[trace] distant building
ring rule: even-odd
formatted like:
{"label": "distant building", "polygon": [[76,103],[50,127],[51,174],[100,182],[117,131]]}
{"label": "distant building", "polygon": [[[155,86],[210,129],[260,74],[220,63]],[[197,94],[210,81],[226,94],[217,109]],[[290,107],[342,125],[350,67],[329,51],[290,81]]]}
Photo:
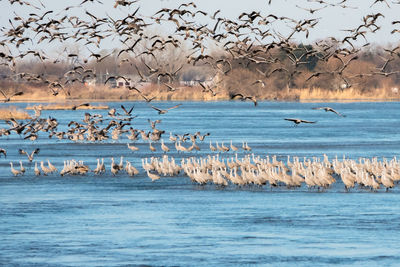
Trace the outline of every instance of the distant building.
{"label": "distant building", "polygon": [[86,79],[84,84],[87,86],[94,86],[96,83],[96,79],[92,78],[94,79]]}

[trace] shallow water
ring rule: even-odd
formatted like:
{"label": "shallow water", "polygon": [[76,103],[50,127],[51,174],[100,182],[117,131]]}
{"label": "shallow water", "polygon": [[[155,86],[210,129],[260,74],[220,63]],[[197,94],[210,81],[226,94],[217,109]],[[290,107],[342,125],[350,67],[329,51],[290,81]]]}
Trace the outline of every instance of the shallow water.
{"label": "shallow water", "polygon": [[[91,144],[50,139],[44,134],[35,142],[24,140],[15,135],[0,138],[0,146],[7,149],[9,156],[0,158],[0,264],[6,266],[18,265],[57,266],[185,265],[197,266],[204,265],[303,265],[396,265],[400,260],[398,245],[400,234],[400,196],[398,187],[386,193],[383,189],[375,193],[357,188],[346,194],[343,184],[336,182],[333,187],[321,192],[304,187],[296,189],[245,186],[240,188],[231,185],[226,188],[219,188],[213,185],[200,186],[193,184],[184,176],[164,178],[154,182],[147,178],[140,165],[141,157],[162,156],[161,152],[150,153],[147,143],[137,142],[139,152],[132,152],[126,148],[127,139]],[[170,133],[211,132],[210,138],[200,145],[201,152],[184,153],[183,157],[209,155],[209,140],[239,145],[246,140],[257,156],[277,155],[279,160],[285,160],[287,156],[321,157],[324,152],[330,157],[387,157],[398,156],[400,151],[399,117],[400,103],[294,103],[262,102],[255,108],[249,102],[186,102],[180,107],[160,116],[142,102],[124,103],[124,106],[136,105],[133,112],[139,116],[131,122],[135,128],[150,130],[147,119],[163,119],[158,128]],[[61,177],[57,175],[33,177],[33,164],[28,164],[25,156],[18,155],[18,147],[30,151],[38,146],[41,150],[35,161],[49,160],[60,169],[65,159],[83,160],[94,169],[97,158],[104,157],[108,167],[111,158],[123,156],[140,170],[141,174],[132,179],[122,173],[113,178],[109,171],[101,176]],[[62,130],[70,120],[81,120],[85,111],[42,111],[42,117],[52,116],[59,120]],[[27,172],[23,177],[13,178],[9,169],[9,161],[16,163],[22,159]],[[330,105],[347,116],[343,118],[310,107]],[[294,126],[285,117],[294,117],[319,121],[315,124]],[[177,103],[155,102],[155,106],[166,108]],[[119,107],[120,103],[106,103],[111,107]],[[183,156],[174,152],[170,154],[178,159]],[[105,115],[107,111],[90,111]]]}

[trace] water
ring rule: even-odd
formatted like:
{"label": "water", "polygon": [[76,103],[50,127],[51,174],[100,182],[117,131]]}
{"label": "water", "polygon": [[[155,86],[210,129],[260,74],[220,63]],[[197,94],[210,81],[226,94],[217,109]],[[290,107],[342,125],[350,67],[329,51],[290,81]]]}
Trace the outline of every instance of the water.
{"label": "water", "polygon": [[[198,186],[182,175],[151,182],[140,167],[141,157],[160,156],[162,152],[150,153],[147,143],[137,142],[139,152],[132,152],[126,148],[127,139],[91,144],[50,139],[43,133],[37,141],[27,141],[14,134],[0,139],[0,146],[7,149],[9,156],[0,158],[0,263],[4,266],[103,266],[148,265],[156,266],[249,265],[255,264],[279,266],[350,265],[358,266],[397,265],[400,260],[398,245],[400,234],[400,192],[397,187],[387,193],[382,189],[375,193],[359,189],[346,193],[343,184],[338,182],[331,188],[321,192],[304,187],[296,189],[245,186],[241,189],[231,185],[225,188],[219,188],[213,185]],[[158,128],[166,131],[165,141],[170,131],[180,134],[199,131],[212,133],[200,146],[202,151],[186,153],[183,157],[209,155],[209,140],[239,145],[246,140],[257,156],[276,155],[283,161],[289,156],[321,157],[324,152],[331,158],[337,155],[355,159],[359,157],[398,157],[400,150],[399,117],[400,103],[295,103],[261,102],[257,108],[246,102],[185,103],[180,107],[160,116],[143,102],[122,103],[127,107],[135,104],[134,113],[139,116],[131,122],[134,128],[151,130],[147,120],[163,119]],[[35,160],[49,160],[60,169],[65,159],[82,160],[94,169],[97,157],[104,157],[108,167],[111,158],[123,156],[140,170],[141,174],[132,179],[122,173],[113,178],[107,168],[107,175],[64,177],[57,175],[33,177],[33,164],[29,165],[25,156],[18,154],[18,147],[30,151],[37,147],[41,149]],[[53,116],[59,120],[62,130],[70,120],[82,121],[84,111],[43,111],[42,117]],[[28,172],[20,178],[13,178],[9,169],[9,161],[16,163],[22,159]],[[294,117],[319,121],[315,124],[293,126],[285,117]],[[310,108],[328,105],[345,114],[346,118]],[[155,106],[165,108],[178,103],[154,102]],[[121,103],[108,103],[110,107],[118,108]],[[108,111],[88,111],[105,115]],[[179,159],[182,155],[172,152],[171,155]]]}

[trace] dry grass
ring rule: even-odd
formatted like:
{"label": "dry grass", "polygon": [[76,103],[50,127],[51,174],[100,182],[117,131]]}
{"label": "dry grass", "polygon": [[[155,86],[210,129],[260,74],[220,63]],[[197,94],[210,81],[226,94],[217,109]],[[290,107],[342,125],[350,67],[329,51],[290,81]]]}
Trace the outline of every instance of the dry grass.
{"label": "dry grass", "polygon": [[12,118],[16,119],[17,120],[31,119],[31,118],[28,113],[13,106],[6,108],[1,108],[0,111],[0,119],[3,120],[8,120]]}
{"label": "dry grass", "polygon": [[319,100],[324,101],[387,101],[400,100],[400,94],[393,91],[389,89],[383,88],[367,91],[366,92],[356,88],[341,89],[333,90],[326,90],[318,88],[314,88],[312,89],[293,89],[292,93],[297,95],[299,101],[315,101]]}
{"label": "dry grass", "polygon": [[[167,87],[162,84],[150,84],[140,88],[142,94],[149,98],[164,101],[210,101],[229,100],[229,95],[233,93],[241,93],[256,96],[257,100],[310,101],[386,101],[400,100],[400,94],[393,91],[394,85],[388,81],[383,87],[376,89],[362,90],[360,86],[347,89],[327,89],[318,87],[310,88],[292,88],[278,89],[268,84],[264,87],[257,85],[245,87],[238,83],[229,82],[223,81],[218,88],[212,89],[218,94],[214,95],[209,92],[204,92],[200,86],[187,87],[177,84],[173,85],[177,90],[173,92],[167,90]],[[25,93],[21,96],[13,98],[13,101],[34,102],[49,102],[58,104],[43,106],[43,109],[70,109],[74,106],[85,101],[121,101],[132,100],[143,101],[142,97],[137,91],[124,88],[112,88],[100,85],[91,87],[81,86],[77,86],[69,88],[70,96],[67,96],[62,90],[56,97],[50,94],[47,87],[24,87],[20,89]],[[107,106],[90,106],[88,107],[79,107],[79,109],[107,109]],[[29,107],[26,109],[31,109],[34,107]]]}

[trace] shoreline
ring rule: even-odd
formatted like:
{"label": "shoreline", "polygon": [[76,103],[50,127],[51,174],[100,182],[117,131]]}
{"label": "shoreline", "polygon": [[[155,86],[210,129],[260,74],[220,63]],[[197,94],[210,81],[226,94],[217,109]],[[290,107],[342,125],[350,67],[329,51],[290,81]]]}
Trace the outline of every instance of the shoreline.
{"label": "shoreline", "polygon": [[[4,102],[3,104],[24,103],[34,103],[57,104],[74,104],[84,102],[98,103],[127,102],[146,102],[142,99],[135,98],[131,99],[89,99],[85,98],[83,99],[67,99],[63,100],[37,99],[24,99],[12,100],[8,102]],[[371,98],[337,99],[322,99],[324,98],[316,99],[311,98],[309,99],[294,100],[292,99],[258,99],[257,102],[287,102],[310,103],[317,103],[321,102],[332,103],[340,103],[363,102],[400,102],[400,98]],[[194,99],[155,99],[150,102],[215,102],[226,102],[231,101],[242,102],[239,100],[232,100],[228,98],[212,99]],[[97,106],[92,106],[90,107],[94,108]],[[105,107],[101,107],[98,109],[102,109]],[[30,110],[33,107],[29,107]]]}
{"label": "shoreline", "polygon": [[241,101],[239,100],[232,100],[231,95],[239,93],[249,96],[254,96],[258,102],[299,102],[304,103],[327,102],[396,102],[400,101],[400,93],[387,88],[378,88],[372,91],[365,92],[357,88],[340,89],[324,90],[320,88],[292,88],[288,90],[275,91],[271,90],[265,90],[251,93],[247,93],[245,89],[239,90],[229,90],[222,88],[216,89],[216,96],[208,92],[204,92],[202,88],[198,86],[188,87],[177,87],[176,91],[169,91],[162,87],[151,85],[140,88],[141,93],[129,90],[123,87],[112,89],[106,86],[88,87],[81,87],[71,88],[70,95],[64,94],[59,94],[55,96],[49,95],[48,91],[41,87],[35,89],[29,88],[19,88],[25,94],[13,97],[9,103],[41,103],[68,104],[73,105],[77,103],[88,102],[96,103],[145,101],[143,95],[154,101],[195,102]]}

